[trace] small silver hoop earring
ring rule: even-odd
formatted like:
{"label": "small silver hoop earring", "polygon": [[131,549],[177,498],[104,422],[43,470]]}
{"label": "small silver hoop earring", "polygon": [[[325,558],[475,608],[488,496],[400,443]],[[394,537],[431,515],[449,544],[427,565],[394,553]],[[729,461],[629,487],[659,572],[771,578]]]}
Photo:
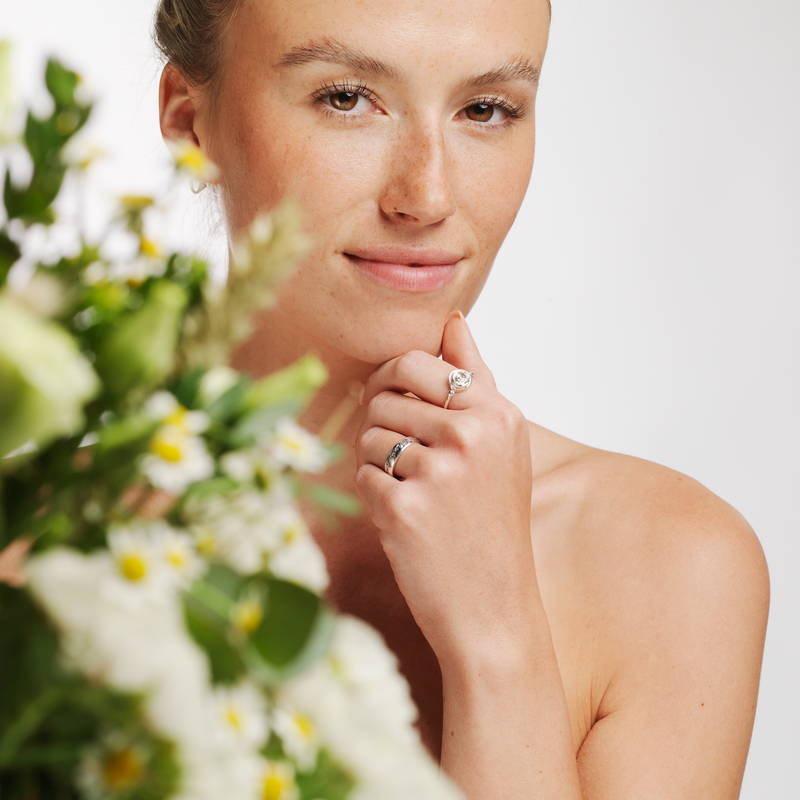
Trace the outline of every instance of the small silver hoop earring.
{"label": "small silver hoop earring", "polygon": [[204,181],[190,182],[190,187],[191,191],[195,194],[199,194],[200,193],[207,188],[207,183]]}

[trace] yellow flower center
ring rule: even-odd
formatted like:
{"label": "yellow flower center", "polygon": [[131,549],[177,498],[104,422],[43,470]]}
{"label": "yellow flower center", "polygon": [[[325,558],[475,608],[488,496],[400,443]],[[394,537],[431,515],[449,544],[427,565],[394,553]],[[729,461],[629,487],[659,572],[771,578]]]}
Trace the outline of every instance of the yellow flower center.
{"label": "yellow flower center", "polygon": [[102,768],[105,784],[114,791],[121,791],[135,786],[142,779],[144,772],[144,765],[142,757],[130,748],[125,748],[108,754],[103,762]]}
{"label": "yellow flower center", "polygon": [[238,710],[233,706],[229,706],[226,708],[225,717],[228,723],[237,731],[241,728],[242,724],[241,716]]}
{"label": "yellow flower center", "polygon": [[140,251],[142,255],[151,258],[160,258],[162,254],[159,246],[153,241],[143,236],[140,239]]}
{"label": "yellow flower center", "polygon": [[164,423],[167,425],[172,425],[181,429],[185,428],[186,417],[188,413],[187,409],[178,404],[174,411],[171,412],[170,415],[165,418]]}
{"label": "yellow flower center", "polygon": [[306,450],[306,446],[304,442],[297,438],[284,437],[280,441],[286,448],[293,451],[298,454],[302,454]]}
{"label": "yellow flower center", "polygon": [[296,525],[287,529],[284,534],[283,539],[285,544],[289,544],[299,537],[301,533],[301,526]]}
{"label": "yellow flower center", "polygon": [[151,441],[150,446],[150,451],[163,459],[170,462],[178,462],[182,460],[183,456],[183,435],[177,430],[175,426],[166,426],[157,432]]}
{"label": "yellow flower center", "polygon": [[311,720],[306,716],[299,713],[295,713],[295,722],[302,736],[306,739],[312,739],[315,733],[315,727]]}
{"label": "yellow flower center", "polygon": [[131,553],[123,556],[119,563],[120,570],[123,576],[129,581],[136,582],[143,580],[147,574],[147,561],[140,555]]}
{"label": "yellow flower center", "polygon": [[182,548],[174,547],[169,549],[166,554],[167,560],[171,565],[178,569],[183,569],[186,565],[188,560],[186,552]]}
{"label": "yellow flower center", "polygon": [[264,780],[263,787],[263,800],[280,800],[284,795],[285,790],[287,787],[285,782],[272,771]]}
{"label": "yellow flower center", "polygon": [[257,629],[263,618],[263,611],[260,603],[253,599],[245,599],[235,605],[232,614],[232,619],[234,626],[245,633],[250,634]]}
{"label": "yellow flower center", "polygon": [[195,543],[198,551],[201,555],[210,556],[214,554],[216,550],[216,539],[213,530],[205,528],[199,531],[198,531],[195,537]]}

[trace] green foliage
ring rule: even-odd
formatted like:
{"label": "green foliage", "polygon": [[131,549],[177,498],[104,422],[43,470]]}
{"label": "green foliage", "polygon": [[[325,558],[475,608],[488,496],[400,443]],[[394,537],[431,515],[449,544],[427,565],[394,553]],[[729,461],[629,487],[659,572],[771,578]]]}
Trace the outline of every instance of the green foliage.
{"label": "green foliage", "polygon": [[336,763],[325,749],[322,749],[318,756],[316,767],[313,771],[298,774],[297,783],[303,800],[312,800],[323,797],[327,800],[346,800],[355,785],[353,778]]}
{"label": "green foliage", "polygon": [[[62,225],[53,207],[72,168],[64,150],[89,117],[92,105],[82,99],[78,75],[51,59],[44,74],[53,109],[45,118],[28,112],[21,140],[32,166],[29,182],[20,186],[3,174],[3,194],[7,223],[0,228],[0,297],[7,326],[0,338],[0,458],[0,477],[0,550],[15,539],[28,539],[34,554],[69,553],[78,564],[106,564],[116,580],[123,571],[109,545],[112,526],[134,526],[148,515],[167,519],[199,556],[199,536],[187,510],[194,504],[252,494],[268,496],[271,482],[281,483],[289,505],[292,489],[305,492],[326,512],[342,515],[359,513],[358,503],[346,494],[316,485],[303,487],[284,466],[267,465],[257,477],[233,477],[223,469],[224,456],[244,457],[256,450],[268,459],[270,438],[280,418],[298,415],[327,376],[323,364],[311,356],[259,381],[228,370],[214,392],[212,368],[224,363],[247,329],[247,320],[300,251],[298,215],[285,208],[248,243],[246,270],[235,276],[233,292],[210,285],[208,264],[192,254],[162,254],[147,237],[149,216],[158,206],[150,197],[124,197],[107,230],[130,241],[129,259],[108,259],[104,240],[81,240],[79,251],[35,266],[31,287],[37,279],[57,302],[34,312],[16,298],[7,277],[27,246],[31,225]],[[107,687],[91,666],[66,668],[58,614],[40,592],[37,606],[28,590],[0,584],[0,800],[58,800],[83,796],[77,776],[92,774],[109,783],[98,794],[109,800],[167,800],[180,784],[178,746],[160,736],[145,709],[146,698]],[[322,598],[308,589],[270,574],[270,554],[256,574],[241,575],[210,551],[205,575],[191,579],[181,597],[186,631],[207,660],[214,684],[256,681],[267,694],[322,655],[330,644],[335,619]],[[158,436],[169,428],[179,442],[193,435],[210,468],[187,479],[166,502],[159,483],[141,466],[159,450]],[[314,770],[297,776],[303,800],[345,800],[354,782],[323,749]],[[99,589],[87,602],[91,620],[106,601]],[[175,407],[159,417],[151,405],[169,394]],[[202,417],[202,430],[189,430],[186,419]],[[257,282],[257,299],[247,287],[250,280]],[[168,451],[164,463],[183,457]],[[0,68],[8,50],[0,43]],[[276,262],[275,275],[262,265]]]}

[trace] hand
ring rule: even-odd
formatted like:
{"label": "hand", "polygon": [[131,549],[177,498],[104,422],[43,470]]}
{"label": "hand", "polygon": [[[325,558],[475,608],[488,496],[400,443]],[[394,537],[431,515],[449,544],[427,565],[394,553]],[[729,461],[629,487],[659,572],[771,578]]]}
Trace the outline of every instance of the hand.
{"label": "hand", "polygon": [[[532,597],[537,591],[530,534],[531,460],[527,423],[519,410],[497,392],[492,374],[482,361],[463,315],[456,313],[449,317],[443,333],[442,360],[415,350],[381,365],[366,383],[362,400],[368,409],[356,440],[357,471],[354,484],[377,529],[399,586],[417,622],[440,660],[465,658],[472,648],[496,647],[526,637]],[[470,387],[452,396],[448,409],[442,408],[448,392],[448,375],[456,367],[474,372]],[[386,457],[397,442],[412,435],[421,441],[406,448],[397,460],[393,478],[383,470]]]}

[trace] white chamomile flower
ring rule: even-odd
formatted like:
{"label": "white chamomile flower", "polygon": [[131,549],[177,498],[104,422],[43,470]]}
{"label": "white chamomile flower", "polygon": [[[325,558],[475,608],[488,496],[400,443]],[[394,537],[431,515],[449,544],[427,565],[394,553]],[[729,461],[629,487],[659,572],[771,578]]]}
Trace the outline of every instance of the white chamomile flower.
{"label": "white chamomile flower", "polygon": [[275,504],[267,494],[254,490],[245,490],[222,496],[214,496],[190,502],[185,510],[193,525],[193,530],[205,531],[206,544],[213,546],[213,555],[243,574],[252,574],[262,570],[269,556],[280,543],[280,530],[274,525]]}
{"label": "white chamomile flower", "polygon": [[210,182],[217,180],[219,176],[219,169],[197,145],[184,139],[178,140],[166,140],[166,145],[174,159],[178,171],[195,180]]}
{"label": "white chamomile flower", "polygon": [[282,466],[287,466],[302,472],[320,472],[327,466],[327,456],[320,440],[301,427],[292,419],[287,416],[278,421],[270,448],[270,452],[275,461]]}
{"label": "white chamomile flower", "polygon": [[113,580],[109,582],[108,590],[118,597],[130,600],[149,597],[154,599],[162,595],[169,587],[170,581],[163,562],[146,525],[111,528],[108,535],[108,545],[114,565]]}
{"label": "white chamomile flower", "polygon": [[280,738],[283,745],[284,753],[295,761],[299,769],[304,772],[314,769],[320,745],[319,733],[316,725],[310,716],[280,701],[272,714],[272,728]]}
{"label": "white chamomile flower", "polygon": [[269,726],[265,699],[261,693],[253,684],[242,683],[231,687],[220,687],[214,690],[212,702],[213,726],[220,744],[258,749],[266,743],[269,735]]}
{"label": "white chamomile flower", "polygon": [[312,536],[304,519],[297,508],[288,506],[284,510],[276,512],[275,521],[280,532],[280,544],[270,556],[268,564],[270,571],[277,577],[303,586],[317,593],[324,591],[330,585],[324,556]]}
{"label": "white chamomile flower", "polygon": [[287,762],[282,761],[264,760],[259,779],[259,790],[258,794],[259,800],[299,800],[299,789],[296,782],[294,768]]}
{"label": "white chamomile flower", "polygon": [[154,532],[154,544],[162,559],[168,572],[172,575],[176,583],[182,586],[187,586],[204,572],[205,563],[198,554],[194,541],[188,534],[179,532],[164,524]]}
{"label": "white chamomile flower", "polygon": [[209,405],[219,398],[235,385],[239,381],[240,377],[239,373],[235,370],[225,365],[219,365],[208,370],[203,376],[200,383],[199,394],[203,404]]}
{"label": "white chamomile flower", "polygon": [[81,793],[88,800],[102,800],[110,795],[127,792],[135,789],[146,775],[147,759],[143,749],[131,743],[121,734],[113,734],[106,737],[105,741],[88,750],[79,765],[76,777],[76,782]]}
{"label": "white chamomile flower", "polygon": [[187,434],[199,434],[206,430],[210,423],[210,419],[204,411],[190,411],[183,407],[173,395],[166,391],[160,391],[153,394],[145,405],[145,409],[149,415],[164,422],[164,424],[177,427]]}
{"label": "white chamomile flower", "polygon": [[204,441],[198,434],[207,428],[210,421],[206,413],[199,411],[190,411],[180,405],[169,392],[159,392],[152,396],[146,405],[146,410],[154,417],[162,420],[163,424],[156,432],[151,440],[148,453],[141,459],[141,469],[152,485],[173,494],[182,494],[190,484],[211,477],[214,472],[214,462],[207,449]]}
{"label": "white chamomile flower", "polygon": [[224,454],[219,460],[220,467],[224,474],[236,481],[241,483],[250,482],[254,479],[256,472],[255,462],[250,452],[246,451],[233,451]]}

